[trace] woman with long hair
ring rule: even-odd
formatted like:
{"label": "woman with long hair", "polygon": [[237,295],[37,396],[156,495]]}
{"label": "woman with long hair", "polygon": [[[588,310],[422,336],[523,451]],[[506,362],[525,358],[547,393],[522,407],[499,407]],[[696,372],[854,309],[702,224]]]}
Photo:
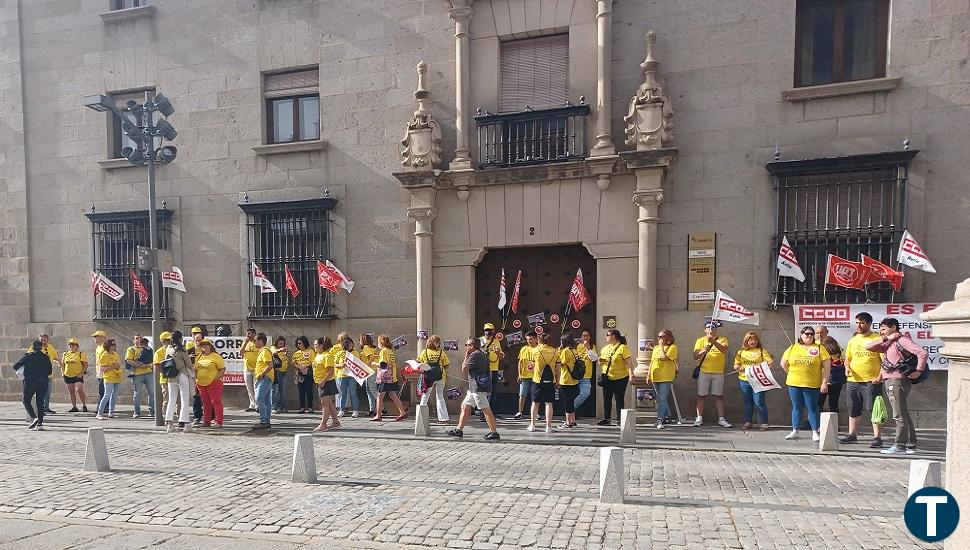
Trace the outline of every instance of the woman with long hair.
{"label": "woman with long hair", "polygon": [[428,339],[426,348],[417,357],[417,362],[427,364],[432,367],[439,367],[441,371],[441,378],[433,382],[426,388],[425,393],[421,396],[420,405],[427,405],[433,391],[436,399],[436,411],[438,424],[446,424],[450,419],[446,401],[444,397],[444,389],[447,377],[447,369],[450,365],[450,358],[442,349],[442,340],[439,335],[433,334]]}
{"label": "woman with long hair", "polygon": [[[320,423],[313,431],[317,432],[337,429],[341,426],[334,401],[338,392],[335,377],[334,361],[330,353],[331,346],[328,338],[317,338],[314,343],[314,353],[312,372],[313,380],[320,398],[322,415]],[[327,425],[330,420],[332,424]]]}
{"label": "woman with long hair", "polygon": [[193,364],[183,345],[183,334],[179,331],[173,331],[172,336],[172,343],[167,347],[165,361],[170,359],[174,361],[178,371],[178,377],[167,377],[168,391],[168,402],[165,415],[167,433],[175,432],[174,419],[176,404],[178,400],[179,416],[178,425],[186,434],[193,430],[190,422],[192,413],[192,391],[195,385],[195,373]]}
{"label": "woman with long hair", "polygon": [[295,370],[294,379],[294,383],[297,387],[300,407],[299,413],[303,414],[308,412],[313,413],[313,404],[315,399],[314,392],[315,385],[312,371],[315,352],[310,346],[307,336],[300,335],[295,341],[296,349],[292,355],[291,362]]}
{"label": "woman with long hair", "polygon": [[398,409],[399,414],[394,421],[401,421],[407,418],[407,412],[402,403],[398,394],[400,387],[398,380],[398,371],[395,355],[390,337],[385,334],[378,336],[378,343],[380,347],[378,358],[377,391],[377,415],[371,420],[376,421],[382,421],[381,413],[384,397],[388,396]]}
{"label": "woman with long hair", "polygon": [[813,434],[813,441],[820,441],[819,427],[820,425],[819,394],[828,392],[828,380],[831,363],[828,351],[821,345],[815,343],[815,333],[813,327],[804,327],[801,332],[799,341],[791,345],[785,352],[781,361],[782,368],[786,371],[789,396],[792,403],[792,431],[784,438],[797,440],[799,424],[803,412],[807,407],[809,421]]}
{"label": "woman with long hair", "polygon": [[658,333],[657,342],[651,352],[651,360],[648,381],[652,383],[656,392],[657,408],[657,429],[664,429],[666,419],[670,417],[670,409],[668,400],[673,388],[673,383],[679,369],[679,351],[675,341],[675,337],[669,329],[665,329]]}
{"label": "woman with long hair", "polygon": [[600,374],[599,382],[603,388],[603,397],[604,417],[597,425],[610,425],[614,400],[616,404],[616,426],[620,422],[620,412],[624,407],[626,390],[629,383],[633,378],[633,371],[632,356],[625,343],[625,339],[618,330],[612,329],[607,332],[607,344],[601,349],[599,354]]}
{"label": "woman with long hair", "polygon": [[117,352],[117,345],[115,339],[108,339],[105,344],[104,351],[98,358],[98,368],[102,375],[105,391],[98,405],[97,419],[103,420],[106,414],[108,418],[115,418],[115,407],[120,386],[123,376],[120,357]]}
{"label": "woman with long hair", "polygon": [[[359,347],[360,345],[359,357],[368,367],[378,359],[378,352],[374,344],[372,334],[362,333],[359,337]],[[380,410],[376,408],[377,391],[376,380],[377,373],[376,372],[367,378],[364,385],[369,407],[367,415],[370,418],[380,414]]]}
{"label": "woman with long hair", "polygon": [[765,431],[769,430],[768,412],[766,400],[766,392],[755,392],[746,377],[745,371],[747,367],[767,362],[770,366],[773,360],[772,356],[761,344],[760,337],[756,331],[749,331],[742,337],[742,347],[735,356],[734,367],[737,372],[740,389],[744,405],[744,422],[742,429],[750,429],[754,421],[754,412],[757,411],[761,424],[761,430]]}
{"label": "woman with long hair", "polygon": [[557,360],[559,364],[559,376],[557,380],[559,391],[559,397],[563,407],[565,419],[559,428],[573,428],[577,426],[575,404],[576,399],[579,395],[579,382],[581,378],[574,377],[572,370],[576,367],[577,360],[582,366],[583,373],[585,373],[585,364],[577,353],[575,338],[571,333],[567,332],[560,336],[559,356]]}

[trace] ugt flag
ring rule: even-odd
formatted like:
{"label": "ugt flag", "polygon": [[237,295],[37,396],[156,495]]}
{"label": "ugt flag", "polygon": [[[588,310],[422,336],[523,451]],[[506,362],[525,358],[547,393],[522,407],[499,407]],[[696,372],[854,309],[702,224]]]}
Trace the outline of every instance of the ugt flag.
{"label": "ugt flag", "polygon": [[760,319],[759,314],[752,312],[718,289],[716,295],[714,313],[712,318],[732,322],[755,325],[760,325]]}
{"label": "ugt flag", "polygon": [[590,297],[588,292],[584,285],[581,269],[578,269],[569,293],[568,302],[572,307],[573,311],[578,311],[590,303]]}
{"label": "ugt flag", "polygon": [[777,268],[780,276],[787,277],[791,277],[801,282],[805,282],[805,276],[798,262],[794,252],[789,243],[785,235],[779,250],[777,262]]}
{"label": "ugt flag", "polygon": [[862,263],[850,261],[834,255],[828,254],[825,283],[854,289],[863,290],[869,278],[870,268]]}
{"label": "ugt flag", "polygon": [[908,230],[905,230],[902,236],[899,249],[897,255],[897,263],[898,263],[930,273],[936,273],[935,269],[932,265],[925,252],[911,235]]}
{"label": "ugt flag", "polygon": [[886,265],[864,254],[861,255],[862,264],[869,268],[866,284],[884,281],[889,282],[896,292],[900,292],[902,283],[903,275],[902,271],[897,271]]}

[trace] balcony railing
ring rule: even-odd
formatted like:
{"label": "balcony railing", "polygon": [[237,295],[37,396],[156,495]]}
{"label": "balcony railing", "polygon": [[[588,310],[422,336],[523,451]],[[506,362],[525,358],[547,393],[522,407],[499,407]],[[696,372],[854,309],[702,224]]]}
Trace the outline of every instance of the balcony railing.
{"label": "balcony railing", "polygon": [[581,96],[579,105],[567,105],[563,107],[512,113],[492,114],[479,109],[475,119],[478,130],[478,164],[479,168],[517,166],[548,163],[582,159],[586,157],[585,146],[586,139],[585,130],[586,118],[590,112],[590,108]]}

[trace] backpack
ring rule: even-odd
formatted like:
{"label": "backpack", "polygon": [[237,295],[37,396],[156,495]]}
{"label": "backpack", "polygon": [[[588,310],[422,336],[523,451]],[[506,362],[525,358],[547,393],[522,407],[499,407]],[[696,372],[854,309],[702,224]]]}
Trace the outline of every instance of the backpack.
{"label": "backpack", "polygon": [[574,361],[573,365],[569,368],[569,372],[572,378],[578,381],[584,378],[586,367],[585,363],[580,356],[576,356],[573,350],[574,357]]}
{"label": "backpack", "polygon": [[[428,361],[430,369],[424,373],[425,381],[429,386],[435,382],[441,380],[443,376],[443,372],[440,363],[441,355],[444,351],[439,351],[438,359],[435,361]],[[430,360],[430,352],[426,355]]]}
{"label": "backpack", "polygon": [[169,357],[161,363],[161,371],[163,376],[168,379],[178,379],[179,371],[176,363],[173,357]]}

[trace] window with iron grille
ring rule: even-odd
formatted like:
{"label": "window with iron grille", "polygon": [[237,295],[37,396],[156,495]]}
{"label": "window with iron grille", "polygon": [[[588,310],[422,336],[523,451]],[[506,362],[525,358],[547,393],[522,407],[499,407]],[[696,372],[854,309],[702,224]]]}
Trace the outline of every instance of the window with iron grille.
{"label": "window with iron grille", "polygon": [[264,78],[264,92],[267,126],[267,144],[314,140],[320,139],[319,70],[315,68],[306,70],[266,74]]}
{"label": "window with iron grille", "polygon": [[[330,253],[329,214],[337,201],[332,198],[327,198],[288,202],[245,204],[239,205],[247,214],[248,241],[250,262],[255,262],[279,292],[262,294],[252,283],[252,268],[249,269],[249,318],[330,318],[331,292],[319,286],[317,276],[317,261],[326,262]],[[285,268],[290,270],[299,292],[295,298],[286,288]]]}
{"label": "window with iron grille", "polygon": [[886,75],[886,67],[889,21],[889,0],[796,0],[795,59],[795,86],[799,87],[882,77]]}
{"label": "window with iron grille", "polygon": [[[94,298],[94,320],[123,319],[152,319],[151,297],[151,273],[137,270],[137,248],[150,246],[148,210],[140,211],[93,213],[86,214],[92,225],[92,268],[124,291],[124,295],[118,302],[101,293]],[[169,249],[171,210],[157,210],[157,241],[159,249]],[[133,289],[132,270],[149,293],[149,302],[143,305]],[[162,318],[171,318],[168,290],[161,288],[160,307]]]}
{"label": "window with iron grille", "polygon": [[888,302],[902,297],[886,282],[869,284],[864,291],[824,284],[828,254],[859,262],[863,254],[891,266],[906,222],[906,187],[910,162],[918,151],[906,151],[806,160],[768,162],[767,167],[772,176],[775,195],[776,235],[772,258],[776,257],[782,238],[786,236],[806,277],[804,283],[789,277],[778,277],[773,299],[780,304]]}

